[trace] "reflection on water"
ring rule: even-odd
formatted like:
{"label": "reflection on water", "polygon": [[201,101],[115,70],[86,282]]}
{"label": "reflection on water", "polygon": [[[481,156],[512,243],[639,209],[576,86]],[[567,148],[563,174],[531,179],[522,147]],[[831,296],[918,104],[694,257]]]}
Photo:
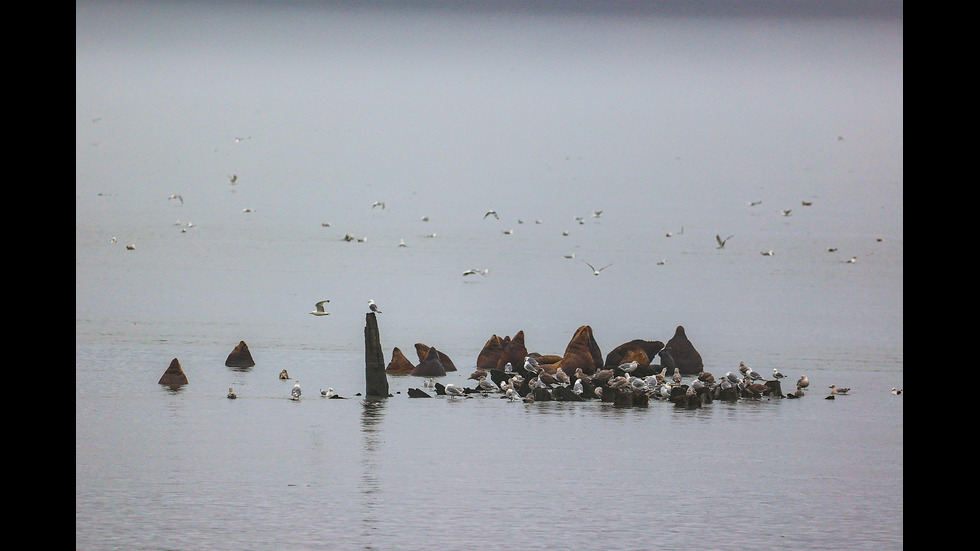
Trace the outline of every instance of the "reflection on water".
{"label": "reflection on water", "polygon": [[[363,407],[361,415],[361,431],[363,436],[361,485],[360,492],[363,498],[362,505],[362,530],[363,541],[368,542],[375,541],[375,534],[378,530],[381,517],[382,494],[378,474],[383,458],[380,448],[383,440],[381,429],[381,424],[387,402],[387,398],[365,398],[362,403]],[[366,548],[371,548],[368,543]]]}

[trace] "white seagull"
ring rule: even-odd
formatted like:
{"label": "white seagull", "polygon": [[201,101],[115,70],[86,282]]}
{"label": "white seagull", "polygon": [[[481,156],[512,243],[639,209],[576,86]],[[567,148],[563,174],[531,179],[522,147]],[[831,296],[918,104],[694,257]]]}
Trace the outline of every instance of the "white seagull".
{"label": "white seagull", "polygon": [[228,391],[227,398],[232,399],[236,399],[237,397],[233,390],[233,387],[229,387]]}
{"label": "white seagull", "polygon": [[382,313],[378,307],[373,300],[369,300],[368,303],[369,308],[371,312],[378,313],[378,314]]}
{"label": "white seagull", "polygon": [[901,395],[903,391],[901,389],[897,389],[893,387],[890,392],[894,395]]}
{"label": "white seagull", "polygon": [[766,256],[772,256],[774,255],[774,251],[773,250],[770,250],[766,251],[761,251],[761,255]]}
{"label": "white seagull", "polygon": [[386,207],[385,203],[380,201],[377,201],[372,204],[372,209],[378,206],[379,206],[384,210]]}
{"label": "white seagull", "polygon": [[323,300],[316,303],[314,311],[309,312],[309,314],[317,316],[323,316],[331,314],[325,311],[324,304],[331,301],[327,300]]}
{"label": "white seagull", "polygon": [[613,264],[609,264],[601,268],[597,269],[589,263],[583,260],[593,271],[594,276],[598,276],[601,271],[607,268]]}
{"label": "white seagull", "polygon": [[330,398],[334,396],[335,395],[334,390],[332,387],[325,390],[321,388],[320,393],[322,397]]}
{"label": "white seagull", "polygon": [[177,194],[173,194],[168,197],[168,201],[174,199],[179,199],[181,204],[184,202],[181,195]]}
{"label": "white seagull", "polygon": [[786,217],[791,216],[792,212],[792,209],[786,209],[781,211],[782,212],[782,216]]}
{"label": "white seagull", "polygon": [[291,392],[291,396],[293,400],[298,400],[300,397],[302,393],[298,380],[297,380],[293,387]]}
{"label": "white seagull", "polygon": [[773,378],[778,380],[786,377],[785,376],[785,375],[780,372],[779,372],[777,368],[773,368]]}
{"label": "white seagull", "polygon": [[798,381],[797,384],[797,388],[799,389],[803,389],[809,386],[810,383],[808,378],[804,375],[802,375]]}
{"label": "white seagull", "polygon": [[723,239],[718,235],[716,233],[716,239],[719,245],[720,246],[716,247],[720,249],[725,247],[726,242],[733,237],[735,235],[731,235]]}
{"label": "white seagull", "polygon": [[849,388],[839,388],[832,384],[828,387],[830,388],[832,394],[845,394],[851,389]]}
{"label": "white seagull", "polygon": [[463,395],[463,390],[453,384],[449,384],[445,386],[445,391],[448,396],[450,396],[450,399],[454,399],[459,396]]}

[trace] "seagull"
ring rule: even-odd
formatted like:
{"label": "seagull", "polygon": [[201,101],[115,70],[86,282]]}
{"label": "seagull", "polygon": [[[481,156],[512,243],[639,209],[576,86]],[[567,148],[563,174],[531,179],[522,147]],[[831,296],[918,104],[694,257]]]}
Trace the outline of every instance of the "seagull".
{"label": "seagull", "polygon": [[630,362],[619,365],[618,368],[623,371],[627,373],[631,373],[636,370],[639,366],[639,362],[635,360]]}
{"label": "seagull", "polygon": [[244,138],[240,137],[236,137],[234,141],[236,142],[234,143],[239,143],[242,141],[247,140],[252,138],[253,137],[249,136]]}
{"label": "seagull", "polygon": [[567,231],[563,231],[562,234],[562,236],[568,236],[569,234],[569,232]]}
{"label": "seagull", "polygon": [[839,388],[832,384],[828,387],[830,388],[832,394],[845,394],[851,389],[849,388]]}
{"label": "seagull", "polygon": [[110,240],[109,242],[112,243],[116,243],[117,241],[117,237],[115,236],[113,236]]}
{"label": "seagull", "polygon": [[513,234],[513,230],[511,229],[507,230],[502,230],[502,233],[506,235],[511,235]]}
{"label": "seagull", "polygon": [[852,256],[851,258],[845,261],[842,262],[846,263],[856,263],[858,258],[857,256]]}
{"label": "seagull", "polygon": [[675,384],[679,384],[683,381],[683,377],[679,371],[679,368],[675,367],[672,376],[672,380]]}
{"label": "seagull", "polygon": [[489,269],[485,269],[481,270],[477,269],[470,269],[463,272],[463,276],[479,274],[480,275],[487,276],[489,272]]}
{"label": "seagull", "polygon": [[584,392],[584,387],[582,379],[578,378],[574,383],[572,392],[578,395],[582,395]]}
{"label": "seagull", "polygon": [[236,399],[237,397],[233,390],[233,387],[229,387],[227,398],[232,399]]}
{"label": "seagull", "polygon": [[751,201],[749,202],[749,206],[756,206],[762,204],[762,200],[758,200],[756,201]]}
{"label": "seagull", "polygon": [[777,368],[773,368],[773,378],[778,380],[786,377],[785,376],[785,375],[780,372],[779,372]]}
{"label": "seagull", "polygon": [[284,368],[279,374],[279,379],[282,380],[287,380],[290,378],[287,372]]}
{"label": "seagull", "polygon": [[235,185],[237,182],[237,174],[229,176],[230,185]]}
{"label": "seagull", "polygon": [[321,225],[323,227],[331,227],[331,223],[327,222],[322,222]]}
{"label": "seagull", "polygon": [[563,255],[564,258],[569,259],[575,259],[576,255],[577,254],[573,253],[571,254],[567,254]]}
{"label": "seagull", "polygon": [[746,377],[754,381],[760,380],[764,380],[762,376],[758,372],[751,368],[748,368],[747,372],[746,373]]}
{"label": "seagull", "polygon": [[335,395],[334,389],[332,387],[325,390],[321,388],[320,393],[322,397],[331,398]]}
{"label": "seagull", "polygon": [[513,388],[508,388],[506,392],[506,395],[509,401],[516,401],[520,396],[518,392]]}
{"label": "seagull", "polygon": [[804,200],[802,202],[801,200],[802,206],[812,206],[812,201],[808,201]]}
{"label": "seagull", "polygon": [[792,209],[785,209],[781,211],[782,216],[786,217],[791,216],[792,212]]}
{"label": "seagull", "polygon": [[657,265],[664,265],[667,263],[666,259],[662,259],[656,262]]}
{"label": "seagull", "polygon": [[524,369],[530,373],[537,374],[540,370],[538,362],[534,358],[530,356],[525,357]]}
{"label": "seagull", "polygon": [[241,212],[246,213],[250,213],[255,212],[254,209],[246,207],[247,208],[243,208]]}
{"label": "seagull", "polygon": [[593,216],[594,218],[598,218],[602,215],[603,211],[602,210],[598,210],[593,212]]}
{"label": "seagull", "polygon": [[477,386],[480,391],[484,393],[492,392],[500,390],[497,384],[490,379],[488,379],[485,375],[478,380]]}
{"label": "seagull", "polygon": [[407,247],[406,242],[405,244],[404,239],[400,239],[398,246],[399,247]]}
{"label": "seagull", "polygon": [[[666,234],[666,237],[671,237],[674,235],[673,232],[668,231]],[[685,232],[684,231],[683,225],[680,231],[679,231],[677,235],[681,235]]]}
{"label": "seagull", "polygon": [[368,303],[369,308],[371,312],[378,313],[378,314],[382,313],[378,307],[373,300],[369,300]]}
{"label": "seagull", "polygon": [[323,300],[316,303],[314,311],[309,312],[309,314],[317,316],[323,316],[331,314],[325,311],[324,306],[325,303],[330,302],[329,300]]}
{"label": "seagull", "polygon": [[131,245],[126,245],[126,249],[129,250],[135,250],[135,245],[133,244],[129,244]]}
{"label": "seagull", "polygon": [[571,383],[570,378],[564,370],[559,368],[555,373],[555,377],[559,384],[566,386]]}
{"label": "seagull", "polygon": [[903,391],[899,389],[897,389],[893,387],[890,392],[894,395],[901,395]]}
{"label": "seagull", "polygon": [[839,249],[836,247],[829,247],[825,250],[828,252],[832,253],[837,251]]}
{"label": "seagull", "polygon": [[584,261],[593,271],[594,276],[598,276],[600,272],[606,268],[607,268],[613,264],[609,264],[601,268],[597,269],[589,263]]}
{"label": "seagull", "polygon": [[773,250],[770,250],[766,251],[761,251],[761,255],[766,256],[772,256],[774,255],[774,251]]}
{"label": "seagull", "polygon": [[424,380],[423,386],[426,388],[434,388],[434,378],[430,377]]}
{"label": "seagull", "polygon": [[384,210],[386,207],[385,203],[380,201],[377,201],[372,204],[372,209],[378,206],[379,206]]}
{"label": "seagull", "polygon": [[462,389],[453,384],[449,384],[445,386],[445,391],[448,396],[450,396],[450,399],[454,399],[457,397],[462,395],[463,393]]}
{"label": "seagull", "polygon": [[299,399],[302,393],[298,380],[297,380],[292,389],[291,394],[293,400],[295,400]]}
{"label": "seagull", "polygon": [[798,389],[802,389],[808,387],[810,383],[808,378],[804,375],[802,375],[800,379],[799,379],[797,383],[797,387]]}
{"label": "seagull", "polygon": [[716,233],[716,239],[719,244],[718,249],[724,248],[724,247],[727,241],[733,237],[735,235],[731,235],[723,239],[718,235]]}
{"label": "seagull", "polygon": [[495,210],[488,210],[485,214],[483,218],[485,219],[489,216],[492,215],[497,219],[499,220],[499,217]]}
{"label": "seagull", "polygon": [[184,202],[181,195],[177,194],[173,194],[168,197],[168,201],[174,199],[179,199],[181,204]]}

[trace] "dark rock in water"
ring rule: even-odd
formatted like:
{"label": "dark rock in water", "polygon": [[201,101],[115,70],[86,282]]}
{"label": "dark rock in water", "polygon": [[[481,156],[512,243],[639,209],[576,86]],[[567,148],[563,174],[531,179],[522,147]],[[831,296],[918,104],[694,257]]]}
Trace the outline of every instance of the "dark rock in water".
{"label": "dark rock in water", "polygon": [[[674,335],[660,352],[661,357],[664,361],[664,365],[667,365],[670,372],[675,367],[679,369],[680,373],[684,375],[696,375],[703,370],[703,363],[702,358],[688,338],[683,326],[677,326]],[[673,365],[668,365],[668,356]],[[663,354],[666,350],[667,354]]]}
{"label": "dark rock in water", "polygon": [[387,397],[389,393],[389,387],[385,370],[385,365],[376,316],[375,312],[368,312],[366,316],[365,337],[365,366],[366,386],[365,395],[369,397]]}
{"label": "dark rock in water", "polygon": [[829,395],[824,399],[829,400],[834,400],[835,398],[835,396],[831,394],[832,395]]}
{"label": "dark rock in water", "polygon": [[785,397],[784,396],[781,390],[781,385],[779,380],[772,380],[767,382],[766,380],[765,385],[770,388],[769,395],[781,398]]}
{"label": "dark rock in water", "polygon": [[739,400],[738,389],[734,387],[722,389],[718,398],[718,400],[735,402]]}
{"label": "dark rock in water", "polygon": [[670,399],[673,400],[678,397],[686,394],[689,385],[676,385],[671,387],[670,392]]}
{"label": "dark rock in water", "polygon": [[585,401],[582,397],[578,395],[573,392],[567,387],[560,386],[553,389],[552,394],[553,399],[557,401]]}
{"label": "dark rock in water", "polygon": [[695,409],[701,407],[701,402],[696,395],[690,395],[685,394],[676,397],[672,397],[675,407],[690,409]]}
{"label": "dark rock in water", "polygon": [[445,396],[446,395],[445,386],[442,384],[438,382],[437,381],[434,385],[434,391],[435,389],[437,395]]}
{"label": "dark rock in water", "polygon": [[431,398],[431,396],[425,392],[420,389],[414,388],[409,388],[407,393],[410,398]]}
{"label": "dark rock in water", "polygon": [[248,346],[244,341],[240,341],[240,342],[227,357],[225,364],[227,367],[248,368],[253,367],[255,363],[250,353]]}
{"label": "dark rock in water", "polygon": [[[440,363],[446,372],[454,372],[458,370],[450,358],[445,354],[437,350],[436,349],[436,354]],[[416,351],[420,361],[424,361],[430,349],[435,347],[430,347],[422,343],[416,343],[415,345]]]}
{"label": "dark rock in water", "polygon": [[552,401],[553,399],[552,395],[549,389],[543,388],[534,388],[532,394],[535,401]]}
{"label": "dark rock in water", "polygon": [[478,356],[476,366],[477,368],[486,370],[493,369],[498,367],[498,362],[503,352],[504,348],[503,342],[495,333],[486,343]]}
{"label": "dark rock in water", "polygon": [[[664,347],[664,343],[660,341],[648,341],[640,339],[636,339],[620,345],[613,349],[606,357],[604,368],[612,368],[633,361],[637,361],[641,367],[649,366],[651,362]],[[634,371],[634,376],[647,376],[645,375],[636,375]],[[659,368],[656,372],[660,372]]]}
{"label": "dark rock in water", "polygon": [[495,368],[488,370],[490,380],[492,380],[498,387],[507,382],[515,373],[508,373],[504,371]]}
{"label": "dark rock in water", "polygon": [[434,348],[427,348],[425,355],[417,366],[412,370],[411,375],[425,377],[441,377],[447,374],[445,367],[440,361],[438,351]]}
{"label": "dark rock in water", "polygon": [[406,357],[398,347],[394,347],[392,354],[392,358],[385,369],[386,374],[397,375],[410,375],[415,368],[415,365]]}
{"label": "dark rock in water", "polygon": [[634,405],[633,399],[634,397],[632,390],[619,388],[612,389],[614,405],[618,407],[630,407]]}
{"label": "dark rock in water", "polygon": [[177,358],[174,358],[160,379],[158,383],[162,385],[177,386],[188,384],[188,380]]}

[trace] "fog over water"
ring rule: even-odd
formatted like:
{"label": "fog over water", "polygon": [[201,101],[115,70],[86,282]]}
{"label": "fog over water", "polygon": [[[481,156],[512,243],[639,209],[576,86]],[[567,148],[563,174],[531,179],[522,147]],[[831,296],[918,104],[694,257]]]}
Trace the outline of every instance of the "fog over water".
{"label": "fog over water", "polygon": [[[559,508],[625,527],[602,540],[610,548],[646,548],[656,533],[668,549],[708,540],[710,548],[734,548],[755,530],[784,545],[833,549],[830,530],[844,530],[854,549],[902,548],[902,397],[889,394],[903,379],[903,3],[697,3],[536,3],[76,2],[76,548],[238,548],[243,540],[257,549],[418,548],[436,537],[397,512],[430,508],[436,526],[461,530],[477,515],[522,516]],[[600,404],[511,404],[495,398],[411,400],[404,394],[420,380],[389,376],[394,395],[382,407],[361,402],[367,300],[376,300],[385,361],[397,346],[414,362],[417,341],[440,348],[460,367],[442,381],[464,385],[487,338],[524,332],[529,351],[561,355],[578,326],[591,325],[603,355],[632,338],[667,341],[682,324],[710,371],[720,376],[744,361],[766,375],[776,366],[793,381],[805,372],[813,382],[806,399],[720,404],[681,414],[668,402],[628,411]],[[595,497],[570,478],[550,476],[556,457],[580,457],[607,492]],[[608,476],[610,467],[648,473],[652,464],[677,469],[682,476],[637,482]],[[240,339],[247,342],[258,365],[248,372],[227,369],[222,362]],[[191,382],[173,394],[156,383],[175,356]],[[478,483],[472,469],[488,474],[523,472],[514,491]],[[440,543],[447,548],[471,548],[488,542],[472,532]],[[701,515],[734,527],[706,537],[693,523]],[[291,403],[282,368],[304,384],[304,401]],[[517,546],[541,548],[549,533],[538,526]],[[755,486],[737,469],[747,466],[773,473]],[[824,401],[829,384],[852,387],[851,395]],[[350,400],[319,400],[318,388],[334,387]],[[565,523],[565,533],[588,538],[592,525]],[[631,490],[648,509],[625,507],[622,493]],[[315,302],[325,299],[331,316],[309,316]],[[497,424],[493,439],[476,431],[491,419]],[[526,536],[517,525],[497,528],[505,536]],[[490,269],[487,275],[462,276],[466,269]],[[440,492],[451,480],[466,492]],[[670,527],[644,525],[654,515]],[[716,497],[741,495],[741,506]],[[587,437],[609,445],[577,445]],[[232,385],[240,399],[223,398]]]}

